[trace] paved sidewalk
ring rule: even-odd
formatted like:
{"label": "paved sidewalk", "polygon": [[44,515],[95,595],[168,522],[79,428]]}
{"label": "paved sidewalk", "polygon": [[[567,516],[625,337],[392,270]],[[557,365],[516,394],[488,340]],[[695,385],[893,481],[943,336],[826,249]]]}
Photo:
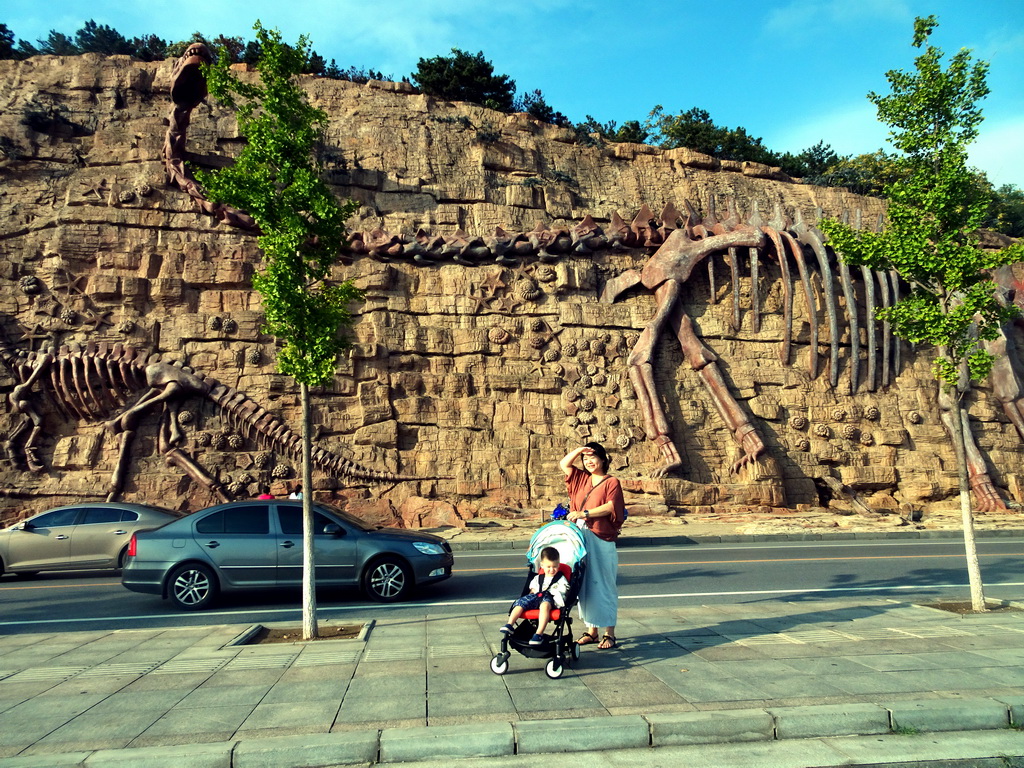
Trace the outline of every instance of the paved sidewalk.
{"label": "paved sidewalk", "polygon": [[499,677],[488,670],[504,615],[479,615],[468,605],[464,616],[435,616],[404,609],[402,617],[375,622],[364,640],[249,646],[228,645],[246,626],[27,634],[0,637],[0,766],[121,765],[229,766],[358,764],[603,749],[607,750],[879,734],[966,730],[993,731],[1024,724],[1024,613],[998,613],[968,618],[881,597],[620,610],[620,648],[606,652],[586,647],[579,663],[559,680],[548,680],[541,661],[512,654],[509,673]]}

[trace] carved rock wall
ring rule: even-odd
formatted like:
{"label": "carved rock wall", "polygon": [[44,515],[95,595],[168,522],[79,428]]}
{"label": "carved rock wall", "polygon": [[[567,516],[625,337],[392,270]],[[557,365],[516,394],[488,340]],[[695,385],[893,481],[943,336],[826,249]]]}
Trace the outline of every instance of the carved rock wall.
{"label": "carved rock wall", "polygon": [[[795,301],[795,355],[790,367],[778,362],[782,330],[778,266],[761,264],[762,330],[732,329],[728,270],[718,258],[714,291],[703,267],[687,284],[684,302],[740,403],[754,415],[769,457],[735,476],[729,469],[738,452],[713,403],[672,338],[662,339],[656,373],[673,430],[686,453],[680,478],[650,479],[658,451],[645,439],[625,366],[629,348],[655,311],[654,297],[640,289],[612,306],[595,301],[605,277],[643,264],[649,252],[634,250],[507,266],[356,259],[337,274],[354,278],[368,295],[357,313],[356,343],[332,386],[315,395],[318,443],[367,466],[444,479],[374,486],[317,478],[320,491],[368,518],[395,525],[459,524],[477,515],[517,515],[551,507],[564,493],[556,462],[570,446],[593,439],[607,444],[635,510],[658,513],[712,505],[842,504],[819,479],[835,476],[874,505],[925,504],[948,497],[955,485],[953,457],[939,418],[928,356],[903,348],[901,374],[891,386],[849,397],[849,338],[842,339],[840,386],[832,391],[824,375],[808,376],[809,318],[801,296]],[[160,157],[171,65],[85,55],[0,63],[0,325],[9,342],[22,348],[106,340],[152,348],[237,388],[297,427],[298,391],[275,371],[273,341],[262,334],[259,298],[249,287],[260,258],[252,237],[197,214],[184,194],[165,187]],[[449,104],[406,92],[402,84],[368,84],[307,79],[308,93],[331,117],[327,154],[331,184],[363,205],[351,229],[484,235],[499,226],[510,232],[571,226],[590,213],[600,224],[616,210],[628,219],[642,206],[737,201],[742,214],[781,208],[812,221],[818,208],[835,217],[861,209],[865,222],[878,218],[881,204],[840,190],[801,185],[762,165],[720,162],[687,150],[663,151],[640,145],[580,146],[567,130],[465,104]],[[29,472],[14,452],[0,461],[0,514],[5,522],[65,500],[104,497],[118,449],[98,418],[72,421],[48,405],[43,473]],[[184,403],[188,451],[238,496],[266,483],[282,494],[296,481],[292,462],[255,446],[209,401]],[[215,500],[159,457],[154,418],[141,426],[124,498],[195,510]],[[985,391],[971,405],[977,439],[999,485],[1019,498],[1020,440]],[[239,146],[232,114],[207,103],[194,111],[188,147],[202,165],[223,162]],[[7,405],[0,415],[0,434],[10,435],[22,418]],[[748,315],[751,287],[749,265],[741,265],[742,310]],[[0,371],[0,393],[6,398],[16,382]]]}

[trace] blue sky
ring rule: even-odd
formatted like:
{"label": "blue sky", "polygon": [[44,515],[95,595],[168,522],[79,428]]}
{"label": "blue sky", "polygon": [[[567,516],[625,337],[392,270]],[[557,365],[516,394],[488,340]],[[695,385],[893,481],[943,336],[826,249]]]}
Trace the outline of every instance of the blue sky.
{"label": "blue sky", "polygon": [[130,37],[152,32],[168,40],[186,39],[193,31],[251,37],[254,19],[280,29],[288,41],[309,33],[318,52],[341,65],[372,68],[399,78],[414,71],[418,58],[449,54],[451,47],[483,52],[498,72],[512,76],[520,92],[541,88],[549,104],[578,122],[589,114],[601,121],[643,119],[657,103],[673,114],[695,106],[706,109],[717,124],[741,125],[775,151],[798,151],[823,139],[841,154],[868,152],[884,146],[887,134],[866,97],[867,91],[887,92],[886,70],[911,69],[915,51],[910,45],[914,16],[936,14],[941,24],[931,40],[949,54],[964,46],[991,65],[989,84],[992,92],[983,104],[986,120],[970,157],[995,183],[1024,186],[1024,0],[728,0],[691,6],[656,0],[631,8],[628,3],[531,0],[504,3],[493,0],[310,0],[287,3],[252,0],[245,3],[211,0],[153,0],[131,4],[118,0],[5,0],[0,19],[20,38],[35,41],[53,29],[70,34],[91,18]]}

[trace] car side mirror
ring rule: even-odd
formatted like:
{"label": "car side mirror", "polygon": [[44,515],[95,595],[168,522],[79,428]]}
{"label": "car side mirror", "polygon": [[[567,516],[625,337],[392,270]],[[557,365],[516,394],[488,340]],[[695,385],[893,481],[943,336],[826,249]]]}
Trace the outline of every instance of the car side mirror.
{"label": "car side mirror", "polygon": [[34,527],[29,521],[24,521],[19,523],[12,527],[13,530],[26,531],[32,530]]}
{"label": "car side mirror", "polygon": [[322,532],[327,535],[338,537],[339,536],[343,536],[345,532],[339,525],[331,523],[324,525]]}

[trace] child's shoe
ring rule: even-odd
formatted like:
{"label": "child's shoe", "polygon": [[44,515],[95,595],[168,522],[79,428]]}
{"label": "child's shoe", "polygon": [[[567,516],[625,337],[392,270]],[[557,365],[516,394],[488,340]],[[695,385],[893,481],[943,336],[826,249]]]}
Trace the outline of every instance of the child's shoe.
{"label": "child's shoe", "polygon": [[534,646],[538,646],[542,644],[545,638],[540,634],[534,634],[530,640],[528,645]]}
{"label": "child's shoe", "polygon": [[506,623],[506,624],[502,626],[499,630],[500,633],[507,636],[512,635],[514,631],[514,629],[511,624]]}

